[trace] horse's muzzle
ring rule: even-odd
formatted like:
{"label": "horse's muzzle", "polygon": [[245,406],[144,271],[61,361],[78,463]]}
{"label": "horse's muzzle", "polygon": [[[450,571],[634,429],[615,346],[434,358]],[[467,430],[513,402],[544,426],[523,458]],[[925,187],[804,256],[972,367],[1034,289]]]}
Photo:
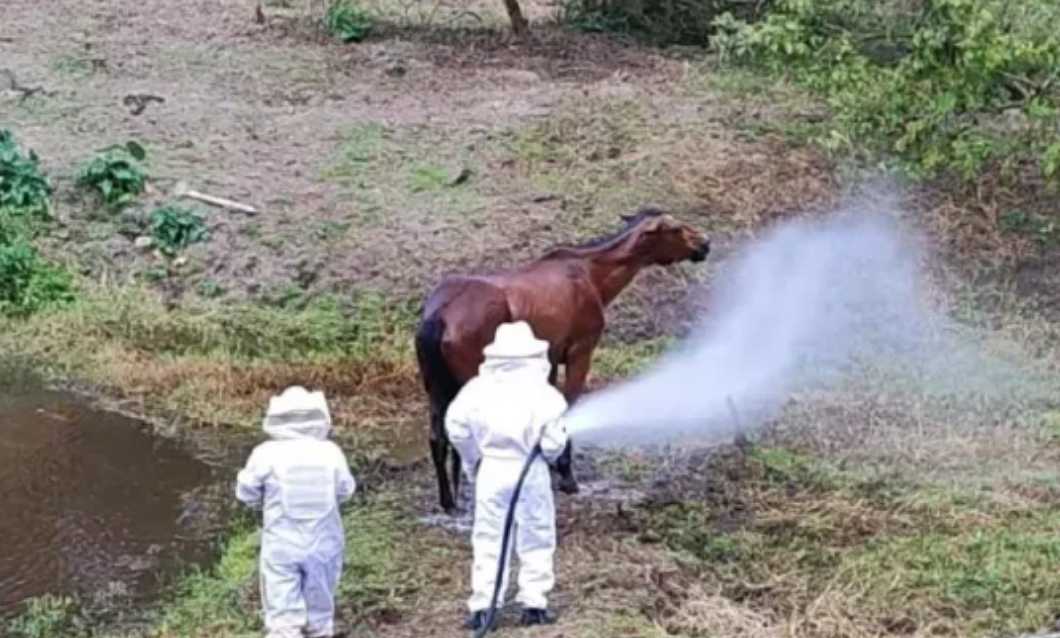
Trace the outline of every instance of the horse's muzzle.
{"label": "horse's muzzle", "polygon": [[710,251],[710,244],[709,240],[705,240],[699,244],[690,256],[690,261],[694,263],[700,263],[706,260]]}

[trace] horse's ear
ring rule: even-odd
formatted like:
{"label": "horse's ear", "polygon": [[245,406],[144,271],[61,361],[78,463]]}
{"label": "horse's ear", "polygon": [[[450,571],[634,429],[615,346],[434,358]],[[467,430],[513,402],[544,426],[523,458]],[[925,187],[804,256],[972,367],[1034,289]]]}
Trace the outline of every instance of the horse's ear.
{"label": "horse's ear", "polygon": [[632,214],[620,214],[620,217],[623,222],[628,223],[632,222],[635,218],[636,216]]}

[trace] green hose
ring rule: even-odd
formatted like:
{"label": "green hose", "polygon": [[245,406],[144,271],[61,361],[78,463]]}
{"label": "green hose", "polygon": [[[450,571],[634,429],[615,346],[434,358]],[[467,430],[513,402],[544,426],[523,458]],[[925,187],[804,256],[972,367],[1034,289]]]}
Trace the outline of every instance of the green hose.
{"label": "green hose", "polygon": [[501,590],[507,565],[507,558],[514,522],[515,513],[522,487],[526,477],[536,458],[543,452],[539,441],[532,450],[522,470],[514,489],[512,497],[506,517],[502,539],[500,555],[492,598],[485,623],[475,632],[474,638],[484,638],[492,629],[495,622]]}

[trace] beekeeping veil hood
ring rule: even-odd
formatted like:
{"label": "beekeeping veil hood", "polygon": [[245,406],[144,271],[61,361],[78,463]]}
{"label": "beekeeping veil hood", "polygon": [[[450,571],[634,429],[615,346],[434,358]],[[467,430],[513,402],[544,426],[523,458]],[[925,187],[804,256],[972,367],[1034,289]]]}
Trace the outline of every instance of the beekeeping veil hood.
{"label": "beekeeping veil hood", "polygon": [[274,439],[288,439],[309,438],[321,440],[328,438],[331,425],[331,417],[324,394],[320,391],[311,392],[300,386],[293,386],[285,390],[280,394],[271,398],[264,418],[263,429],[268,436]]}
{"label": "beekeeping veil hood", "polygon": [[496,330],[494,341],[484,349],[484,361],[480,368],[481,375],[494,378],[521,375],[540,376],[547,377],[552,367],[548,358],[549,343],[536,337],[530,325],[524,321],[501,324]]}

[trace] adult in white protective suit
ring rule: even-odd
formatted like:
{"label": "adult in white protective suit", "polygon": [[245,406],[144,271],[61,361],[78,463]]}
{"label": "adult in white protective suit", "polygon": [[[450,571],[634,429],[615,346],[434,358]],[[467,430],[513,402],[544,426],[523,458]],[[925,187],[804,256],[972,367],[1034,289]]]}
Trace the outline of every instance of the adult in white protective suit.
{"label": "adult in white protective suit", "polygon": [[[517,601],[522,605],[522,625],[534,625],[555,621],[548,609],[548,597],[554,585],[553,561],[556,544],[555,515],[549,463],[555,462],[568,441],[561,416],[568,407],[563,395],[549,383],[548,343],[537,339],[528,323],[518,322],[499,326],[493,342],[484,351],[485,358],[478,375],[464,386],[447,411],[445,423],[450,441],[460,455],[467,478],[475,484],[475,512],[472,539],[473,546],[472,595],[469,601],[468,628],[477,630],[485,624],[494,588],[506,515],[522,468],[537,442],[541,442],[543,458],[539,456],[526,476],[515,514],[514,548],[520,564]],[[502,595],[507,591],[509,554],[506,558]]]}
{"label": "adult in white protective suit", "polygon": [[271,399],[262,427],[270,439],[255,448],[237,478],[237,498],[250,506],[263,505],[264,510],[260,562],[261,595],[268,638],[321,638],[334,636],[334,602],[343,563],[344,534],[339,505],[351,497],[357,487],[344,454],[336,444],[328,439],[331,423],[330,413],[323,393],[296,386]]}

